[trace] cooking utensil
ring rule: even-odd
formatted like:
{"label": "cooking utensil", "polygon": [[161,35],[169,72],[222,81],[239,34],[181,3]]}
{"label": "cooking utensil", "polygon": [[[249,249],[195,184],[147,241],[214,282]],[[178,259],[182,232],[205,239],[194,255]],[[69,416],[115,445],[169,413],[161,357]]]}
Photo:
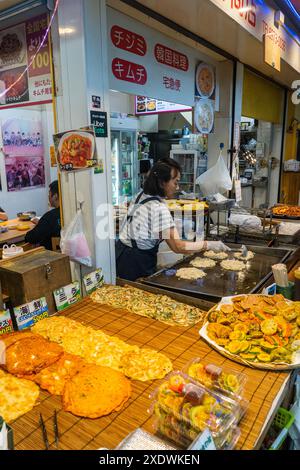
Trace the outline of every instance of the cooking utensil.
{"label": "cooking utensil", "polygon": [[288,287],[289,285],[287,270],[287,268],[285,264],[284,264],[278,263],[280,264],[273,265],[272,268],[273,273],[276,284],[281,287]]}
{"label": "cooking utensil", "polygon": [[43,418],[41,412],[40,415],[40,424],[42,431],[43,439],[45,446],[45,450],[49,450],[49,442],[47,432],[47,430],[45,426]]}

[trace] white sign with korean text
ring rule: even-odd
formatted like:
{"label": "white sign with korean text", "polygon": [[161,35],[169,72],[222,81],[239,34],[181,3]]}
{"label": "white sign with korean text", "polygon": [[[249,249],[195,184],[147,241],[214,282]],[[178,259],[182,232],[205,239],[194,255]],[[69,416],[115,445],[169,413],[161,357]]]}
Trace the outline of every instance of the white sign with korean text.
{"label": "white sign with korean text", "polygon": [[274,24],[275,14],[275,10],[270,7],[262,0],[210,0],[251,34],[262,42],[265,34],[270,35],[275,47],[280,49],[281,57],[292,67],[300,73],[300,38],[280,25],[278,29]]}
{"label": "white sign with korean text", "polygon": [[215,65],[213,60],[206,56],[200,56],[193,50],[173,40],[135,20],[108,7],[109,77],[109,88],[122,92],[142,96],[149,96],[159,100],[190,106],[194,106],[194,82],[195,66],[200,60],[209,61]]}

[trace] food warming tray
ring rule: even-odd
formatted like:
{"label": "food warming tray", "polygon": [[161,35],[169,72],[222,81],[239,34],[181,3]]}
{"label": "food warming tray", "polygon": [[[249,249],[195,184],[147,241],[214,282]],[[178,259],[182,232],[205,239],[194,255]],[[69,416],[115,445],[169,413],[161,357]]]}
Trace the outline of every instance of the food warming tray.
{"label": "food warming tray", "polygon": [[[246,270],[238,272],[225,270],[221,268],[219,260],[214,268],[206,268],[202,269],[208,274],[204,278],[193,281],[176,278],[176,269],[190,266],[190,262],[196,257],[203,256],[199,253],[188,257],[172,266],[161,270],[151,276],[141,279],[141,282],[148,285],[182,293],[186,295],[197,297],[201,297],[214,302],[218,302],[222,297],[243,294],[259,292],[260,288],[272,275],[272,265],[286,261],[293,252],[292,250],[277,248],[270,248],[263,246],[246,245],[248,249],[254,253],[254,258],[246,263]],[[240,245],[232,244],[227,245],[231,247],[232,252],[240,250]],[[233,254],[228,256],[234,260]]]}

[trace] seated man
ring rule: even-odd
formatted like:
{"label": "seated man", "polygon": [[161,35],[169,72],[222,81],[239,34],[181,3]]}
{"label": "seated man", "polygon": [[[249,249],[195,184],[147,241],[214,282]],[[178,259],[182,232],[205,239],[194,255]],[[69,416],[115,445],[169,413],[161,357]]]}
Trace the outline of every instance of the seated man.
{"label": "seated man", "polygon": [[31,244],[44,246],[46,249],[51,250],[52,248],[52,237],[60,237],[61,224],[60,223],[60,204],[59,197],[58,180],[52,182],[49,186],[49,205],[54,208],[43,215],[40,220],[32,220],[33,223],[36,223],[36,227],[30,231],[26,233],[25,241]]}
{"label": "seated man", "polygon": [[0,207],[0,222],[5,221],[9,220],[8,219],[8,217],[4,210]]}

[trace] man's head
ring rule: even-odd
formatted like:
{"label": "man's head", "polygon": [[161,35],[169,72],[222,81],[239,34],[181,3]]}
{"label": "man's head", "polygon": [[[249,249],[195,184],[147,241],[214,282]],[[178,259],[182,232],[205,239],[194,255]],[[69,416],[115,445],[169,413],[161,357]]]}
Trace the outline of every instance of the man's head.
{"label": "man's head", "polygon": [[59,190],[58,181],[56,180],[49,185],[49,203],[51,207],[57,208],[60,206],[59,195]]}

